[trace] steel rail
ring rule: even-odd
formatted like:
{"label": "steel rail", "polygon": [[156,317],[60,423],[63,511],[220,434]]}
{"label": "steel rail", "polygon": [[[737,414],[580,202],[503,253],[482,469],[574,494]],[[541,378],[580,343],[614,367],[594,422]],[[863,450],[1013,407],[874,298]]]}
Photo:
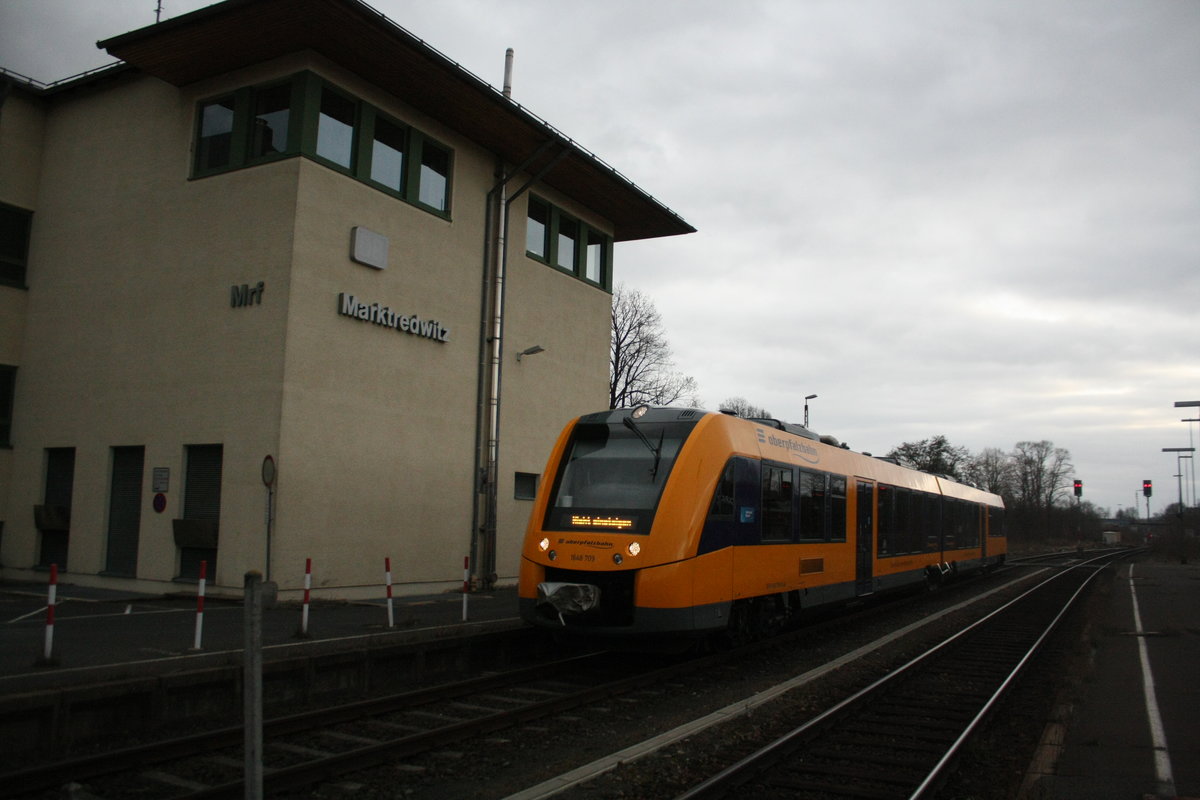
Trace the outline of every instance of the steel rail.
{"label": "steel rail", "polygon": [[[82,781],[227,748],[241,746],[244,728],[239,724],[208,731],[59,761],[5,774],[0,782],[0,798],[14,797],[56,787],[65,780]],[[506,686],[576,668],[590,659],[601,657],[604,653],[589,653],[496,674],[317,709],[267,720],[264,726],[264,734],[274,736],[291,734],[362,718],[402,710],[429,703]]]}
{"label": "steel rail", "polygon": [[887,688],[912,675],[931,658],[1044,588],[1079,569],[1092,568],[1093,572],[1084,580],[1024,654],[979,711],[908,797],[917,800],[934,785],[958,752],[1014,681],[1099,571],[1092,566],[1094,562],[1113,560],[1120,554],[1106,553],[1053,575],[864,688],[839,702],[780,737],[678,796],[674,800],[695,800],[725,796],[733,787],[742,785],[770,769],[787,757],[818,730],[827,726]]}

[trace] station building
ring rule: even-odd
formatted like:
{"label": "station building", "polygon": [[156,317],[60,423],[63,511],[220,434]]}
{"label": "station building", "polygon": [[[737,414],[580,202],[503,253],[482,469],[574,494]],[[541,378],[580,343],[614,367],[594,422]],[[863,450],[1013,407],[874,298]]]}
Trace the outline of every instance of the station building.
{"label": "station building", "polygon": [[613,253],[616,242],[689,233],[693,227],[587,150],[395,23],[356,0],[232,0],[99,42],[118,64],[50,85],[0,72],[0,577],[41,581],[52,563],[76,584],[171,592],[173,583],[196,581],[203,565],[210,588],[238,591],[248,570],[259,570],[287,596],[300,590],[308,558],[317,597],[378,596],[387,558],[400,594],[459,586],[466,556],[474,583],[485,587],[516,576],[520,542],[540,473],[560,427],[574,415],[606,407]]}

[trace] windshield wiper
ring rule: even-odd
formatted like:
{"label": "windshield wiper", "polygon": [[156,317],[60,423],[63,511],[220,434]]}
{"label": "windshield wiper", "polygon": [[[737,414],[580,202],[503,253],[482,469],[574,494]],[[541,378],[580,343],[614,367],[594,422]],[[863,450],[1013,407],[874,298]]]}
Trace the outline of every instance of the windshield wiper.
{"label": "windshield wiper", "polygon": [[650,477],[652,481],[655,479],[661,458],[661,452],[665,433],[665,429],[660,430],[660,436],[657,448],[652,444],[631,417],[625,417],[622,422],[627,428],[631,430],[650,451],[654,456],[654,463],[650,471]]}

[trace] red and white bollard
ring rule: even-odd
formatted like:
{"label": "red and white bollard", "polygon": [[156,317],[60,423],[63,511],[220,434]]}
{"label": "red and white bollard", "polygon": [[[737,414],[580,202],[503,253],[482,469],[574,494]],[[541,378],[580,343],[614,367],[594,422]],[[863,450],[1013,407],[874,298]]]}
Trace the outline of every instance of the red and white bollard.
{"label": "red and white bollard", "polygon": [[52,659],[52,653],[58,574],[57,563],[50,565],[50,573],[48,593],[47,614],[43,654],[43,662],[50,663]]}
{"label": "red and white bollard", "polygon": [[394,618],[393,599],[392,578],[390,557],[385,557],[385,573],[386,589],[387,607],[388,629],[394,628]]}
{"label": "red and white bollard", "polygon": [[193,646],[192,649],[196,651],[201,649],[203,623],[204,604],[206,583],[207,563],[206,559],[200,562],[197,598],[197,607]]}
{"label": "red and white bollard", "polygon": [[311,558],[306,558],[302,612],[300,635],[305,637],[308,636],[308,628],[311,584],[311,573],[312,569]]}
{"label": "red and white bollard", "polygon": [[462,603],[462,621],[465,622],[468,620],[468,598],[470,590],[469,556],[464,556],[464,577]]}

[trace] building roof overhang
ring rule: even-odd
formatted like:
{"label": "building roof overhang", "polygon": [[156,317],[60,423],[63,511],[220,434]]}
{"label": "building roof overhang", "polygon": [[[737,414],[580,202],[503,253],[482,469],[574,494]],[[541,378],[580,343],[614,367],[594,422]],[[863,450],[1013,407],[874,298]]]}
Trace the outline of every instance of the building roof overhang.
{"label": "building roof overhang", "polygon": [[444,55],[359,0],[230,0],[99,42],[98,47],[142,71],[178,87],[299,51],[312,51],[348,69],[501,157],[511,168],[515,166],[575,200],[611,221],[617,241],[644,239],[695,232],[695,228],[600,159]]}

